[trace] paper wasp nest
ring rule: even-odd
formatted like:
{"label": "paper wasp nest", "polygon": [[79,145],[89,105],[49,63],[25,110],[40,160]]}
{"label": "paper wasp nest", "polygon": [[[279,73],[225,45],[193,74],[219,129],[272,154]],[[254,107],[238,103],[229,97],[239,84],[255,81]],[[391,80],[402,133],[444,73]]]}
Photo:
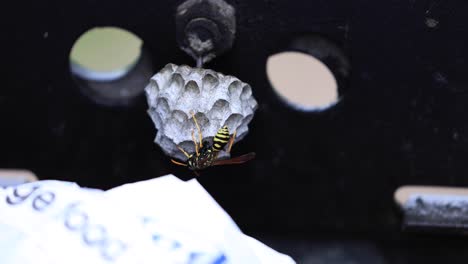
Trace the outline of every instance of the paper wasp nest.
{"label": "paper wasp nest", "polygon": [[[150,82],[145,89],[147,100],[149,107],[148,112],[152,119],[157,130],[155,141],[167,155],[182,160],[187,159],[176,146],[177,144],[190,154],[195,152],[194,144],[192,140],[192,130],[195,136],[198,141],[198,132],[191,114],[194,113],[203,135],[203,141],[211,142],[218,129],[227,124],[231,134],[237,129],[236,142],[242,139],[248,132],[248,124],[252,119],[258,105],[252,94],[251,87],[237,78],[206,69],[168,64],[159,72],[151,78]],[[225,152],[219,156],[227,156]]]}

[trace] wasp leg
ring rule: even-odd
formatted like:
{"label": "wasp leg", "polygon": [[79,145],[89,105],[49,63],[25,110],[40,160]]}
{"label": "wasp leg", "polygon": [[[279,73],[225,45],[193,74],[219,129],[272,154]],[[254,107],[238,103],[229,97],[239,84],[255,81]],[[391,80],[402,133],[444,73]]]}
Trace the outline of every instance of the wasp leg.
{"label": "wasp leg", "polygon": [[191,156],[179,146],[177,145],[175,146],[188,158],[192,157]]}
{"label": "wasp leg", "polygon": [[172,159],[171,158],[171,162],[177,165],[184,166],[188,166],[188,165],[174,160]]}
{"label": "wasp leg", "polygon": [[194,135],[194,131],[192,129],[192,134],[191,134],[193,142],[194,142],[196,155],[199,156],[198,144],[196,140]]}
{"label": "wasp leg", "polygon": [[200,173],[196,171],[193,171],[194,173],[197,177],[200,176]]}
{"label": "wasp leg", "polygon": [[235,130],[230,140],[228,147],[227,152],[230,153],[232,146],[236,137],[237,131],[238,130]]}
{"label": "wasp leg", "polygon": [[202,135],[201,130],[196,119],[194,112],[191,112],[192,117],[197,128],[199,135],[199,148],[202,148],[203,146],[202,139]]}

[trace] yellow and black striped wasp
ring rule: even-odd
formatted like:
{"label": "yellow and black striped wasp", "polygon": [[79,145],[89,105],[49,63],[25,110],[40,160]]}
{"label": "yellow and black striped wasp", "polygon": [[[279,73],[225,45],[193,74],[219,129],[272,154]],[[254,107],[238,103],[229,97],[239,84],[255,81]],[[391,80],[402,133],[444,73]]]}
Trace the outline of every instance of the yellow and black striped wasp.
{"label": "yellow and black striped wasp", "polygon": [[217,159],[220,151],[223,150],[226,145],[228,145],[227,153],[230,153],[236,134],[236,130],[230,137],[228,128],[226,125],[219,129],[213,139],[212,145],[207,141],[202,142],[202,133],[194,114],[192,112],[192,117],[197,128],[199,136],[199,142],[197,142],[194,135],[194,131],[192,131],[192,137],[195,147],[195,153],[189,154],[179,146],[176,147],[188,158],[187,163],[184,163],[171,159],[174,164],[187,167],[198,175],[197,171],[204,169],[211,166],[234,164],[241,164],[253,159],[255,157],[255,153],[253,152],[230,159]]}

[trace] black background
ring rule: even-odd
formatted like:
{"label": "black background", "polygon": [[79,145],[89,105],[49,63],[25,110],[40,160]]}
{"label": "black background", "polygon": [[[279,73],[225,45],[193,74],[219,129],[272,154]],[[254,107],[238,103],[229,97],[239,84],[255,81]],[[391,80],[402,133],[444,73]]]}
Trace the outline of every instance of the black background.
{"label": "black background", "polygon": [[[466,186],[468,182],[466,161],[468,149],[468,44],[467,1],[337,1],[246,0],[229,2],[237,9],[237,33],[233,49],[205,66],[220,72],[236,76],[252,86],[259,108],[250,126],[250,134],[232,150],[236,154],[256,151],[257,159],[244,165],[209,169],[198,179],[245,232],[267,239],[295,241],[313,247],[323,241],[368,241],[388,263],[445,262],[452,263],[468,259],[466,239],[458,237],[405,234],[400,231],[401,218],[393,202],[393,193],[397,187],[406,184],[424,184]],[[156,132],[146,111],[147,105],[143,96],[131,107],[106,107],[95,104],[79,92],[69,73],[68,56],[74,41],[85,31],[96,26],[118,26],[129,30],[141,37],[152,58],[155,72],[168,63],[195,65],[193,61],[176,46],[174,12],[179,1],[82,1],[15,1],[3,8],[2,41],[3,50],[0,105],[0,119],[3,125],[0,134],[0,168],[29,168],[42,179],[58,179],[78,182],[82,186],[106,188],[172,173],[185,179],[193,175],[189,172],[172,165],[153,140]],[[343,100],[335,107],[320,113],[299,112],[286,105],[274,94],[265,74],[265,63],[269,55],[285,50],[293,38],[308,33],[319,33],[339,43],[351,61],[351,73]],[[288,253],[294,245],[279,241],[278,246]],[[426,24],[427,17],[440,23],[434,28]]]}

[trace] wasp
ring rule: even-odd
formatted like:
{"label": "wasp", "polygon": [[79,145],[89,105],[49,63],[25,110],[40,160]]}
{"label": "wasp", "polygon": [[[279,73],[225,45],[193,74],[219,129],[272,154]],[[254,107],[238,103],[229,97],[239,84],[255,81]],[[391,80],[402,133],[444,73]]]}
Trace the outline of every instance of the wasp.
{"label": "wasp", "polygon": [[198,131],[199,141],[195,139],[194,131],[192,131],[192,140],[195,146],[195,153],[189,154],[179,146],[176,147],[187,157],[187,163],[184,163],[171,159],[171,162],[177,165],[188,167],[190,170],[194,171],[197,176],[200,175],[196,172],[211,166],[234,164],[241,164],[253,159],[255,157],[255,153],[253,152],[230,159],[218,159],[219,152],[224,149],[225,146],[228,145],[227,152],[230,153],[236,135],[236,131],[230,136],[228,127],[225,125],[217,131],[212,143],[206,141],[202,141],[202,133],[194,114],[192,113],[193,120]]}

